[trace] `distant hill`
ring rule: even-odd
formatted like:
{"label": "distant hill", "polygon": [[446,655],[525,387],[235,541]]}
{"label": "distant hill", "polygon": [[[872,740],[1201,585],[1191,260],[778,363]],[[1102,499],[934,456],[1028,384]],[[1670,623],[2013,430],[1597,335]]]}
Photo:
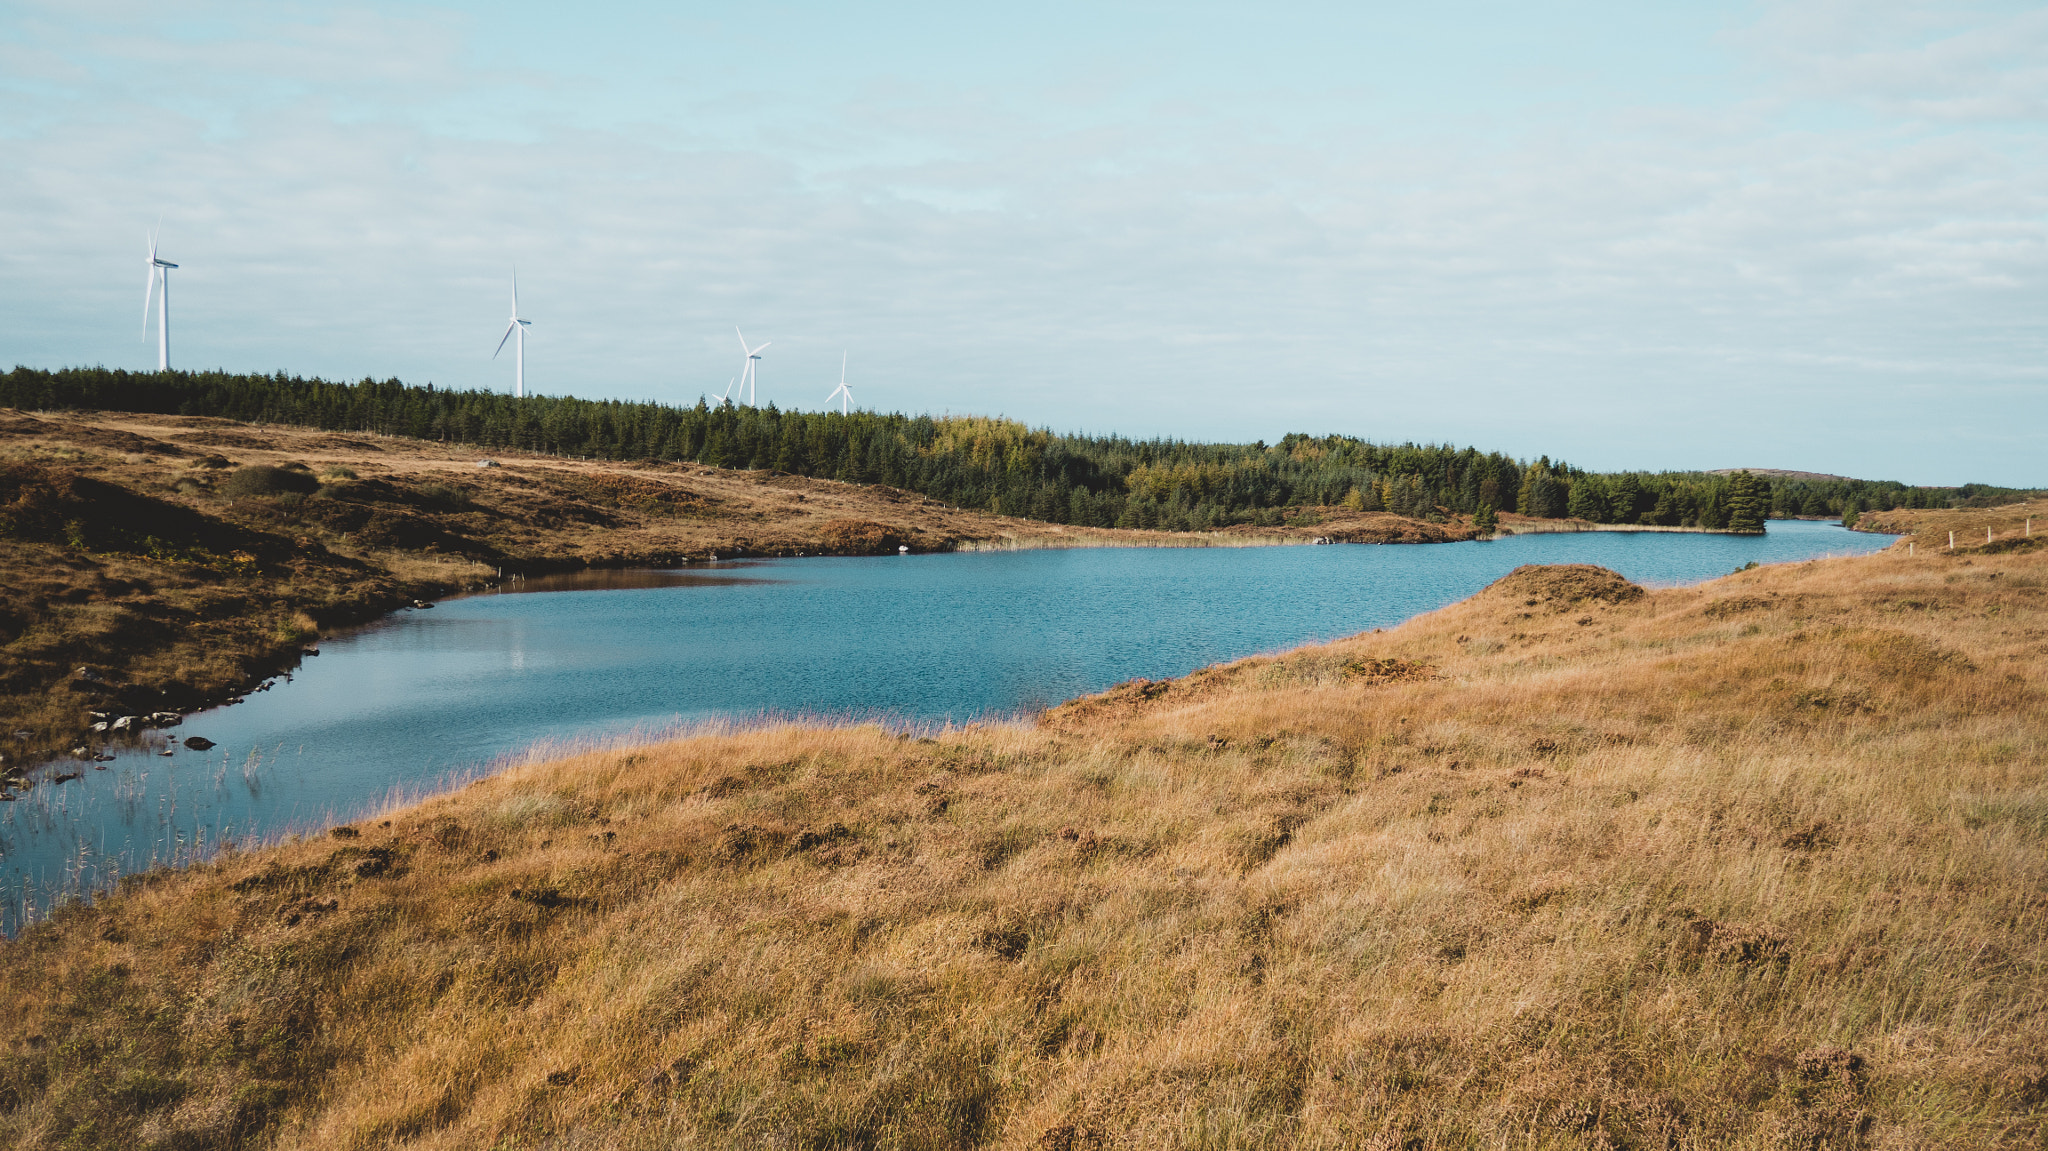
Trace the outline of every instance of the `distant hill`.
{"label": "distant hill", "polygon": [[1781,479],[1816,482],[1852,481],[1853,477],[1791,469],[1753,468],[1735,468],[1713,469],[1706,474],[1724,476],[1734,474],[1739,471],[1747,471],[1753,475],[1773,479]]}

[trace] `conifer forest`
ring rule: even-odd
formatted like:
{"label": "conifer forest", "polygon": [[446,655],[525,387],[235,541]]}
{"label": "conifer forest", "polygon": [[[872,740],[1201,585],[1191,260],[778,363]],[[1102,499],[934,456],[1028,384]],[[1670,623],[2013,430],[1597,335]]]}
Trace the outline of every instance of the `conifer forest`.
{"label": "conifer forest", "polygon": [[1383,444],[1352,436],[1289,434],[1276,443],[1207,443],[1059,433],[1004,419],[797,411],[704,402],[691,406],[441,389],[392,380],[345,383],[296,376],[205,372],[136,373],[96,368],[51,371],[18,367],[0,377],[0,405],[23,410],[104,410],[206,416],[622,461],[654,460],[787,473],[905,489],[963,508],[1074,525],[1199,531],[1237,524],[1276,525],[1309,509],[1338,506],[1431,519],[1470,514],[1484,527],[1500,512],[1617,523],[1760,531],[1767,517],[1856,515],[1863,511],[1968,505],[2009,495],[2008,489],[1911,487],[1892,481],[1782,478],[1696,472],[1589,472],[1545,456],[1532,461],[1455,445]]}

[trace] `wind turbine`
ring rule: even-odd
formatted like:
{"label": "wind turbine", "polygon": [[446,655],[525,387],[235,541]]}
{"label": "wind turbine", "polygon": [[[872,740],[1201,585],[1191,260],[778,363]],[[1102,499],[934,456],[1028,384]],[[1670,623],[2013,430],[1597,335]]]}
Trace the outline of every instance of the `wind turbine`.
{"label": "wind turbine", "polygon": [[515,270],[512,277],[512,306],[511,317],[504,335],[493,355],[494,360],[506,343],[517,332],[518,338],[515,349],[515,398],[523,398],[523,362],[524,330],[531,322],[518,316],[518,308]]}
{"label": "wind turbine", "polygon": [[759,346],[750,348],[737,326],[735,330],[744,353],[743,370],[739,380],[739,392],[747,398],[743,401],[749,406],[754,406],[757,398],[757,380],[755,365],[762,358],[760,354],[770,344],[766,342]]}
{"label": "wind turbine", "polygon": [[846,353],[842,352],[842,375],[837,388],[827,398],[828,406],[832,399],[836,397],[841,399],[842,407],[842,416],[846,416],[851,397],[851,390],[845,379]]}
{"label": "wind turbine", "polygon": [[158,257],[156,232],[147,234],[147,277],[143,317],[143,331],[146,336],[151,299],[161,279],[162,293],[159,302],[158,371],[168,371],[168,270],[179,266]]}

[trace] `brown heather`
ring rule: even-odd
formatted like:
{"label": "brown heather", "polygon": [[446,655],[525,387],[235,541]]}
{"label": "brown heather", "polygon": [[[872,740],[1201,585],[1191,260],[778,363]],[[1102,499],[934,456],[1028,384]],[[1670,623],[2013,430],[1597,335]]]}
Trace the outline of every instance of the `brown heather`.
{"label": "brown heather", "polygon": [[2040,1147],[2048,1137],[2047,796],[2048,559],[2038,550],[1906,557],[1900,552],[1755,570],[1697,587],[1646,593],[1597,568],[1523,569],[1467,601],[1386,632],[1119,690],[1055,710],[1034,728],[967,728],[920,739],[863,728],[779,727],[520,763],[461,791],[310,839],[142,880],[95,907],[71,909],[0,952],[0,1132],[18,1147],[1163,1147]]}

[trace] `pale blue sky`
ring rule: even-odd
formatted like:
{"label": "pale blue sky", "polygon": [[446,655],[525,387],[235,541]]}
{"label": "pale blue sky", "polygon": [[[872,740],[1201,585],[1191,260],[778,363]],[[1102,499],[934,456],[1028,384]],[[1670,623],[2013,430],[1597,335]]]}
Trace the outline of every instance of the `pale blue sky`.
{"label": "pale blue sky", "polygon": [[1974,3],[1151,4],[674,6],[0,3],[0,364],[154,366],[141,326],[142,233],[160,215],[173,274],[174,364],[510,388],[510,363],[491,360],[517,261],[534,390],[685,402],[723,389],[740,362],[732,325],[772,344],[760,371],[762,400],[821,408],[846,350],[858,402],[886,409],[1000,413],[1061,429],[1245,440],[1298,430],[1475,444],[1602,468],[1783,466],[1934,482],[2048,483],[2048,132],[2048,8]]}

